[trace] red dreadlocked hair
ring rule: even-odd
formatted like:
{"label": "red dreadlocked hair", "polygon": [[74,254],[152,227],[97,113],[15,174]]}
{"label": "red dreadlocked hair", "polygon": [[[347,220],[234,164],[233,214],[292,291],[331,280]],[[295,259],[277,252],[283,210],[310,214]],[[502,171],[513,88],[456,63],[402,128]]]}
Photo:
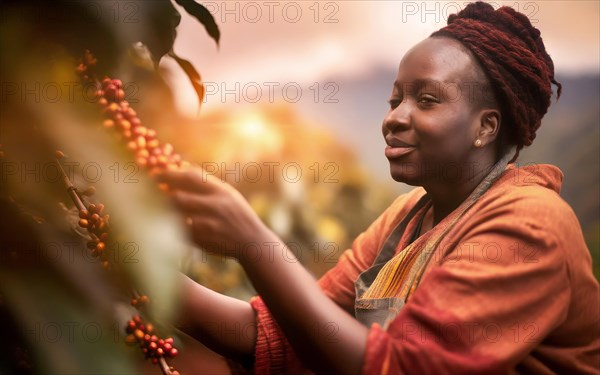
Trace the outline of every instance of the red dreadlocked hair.
{"label": "red dreadlocked hair", "polygon": [[542,117],[546,114],[551,102],[552,91],[551,84],[557,85],[557,97],[559,99],[563,86],[554,79],[554,65],[544,46],[539,30],[533,26],[527,16],[509,7],[504,6],[496,10],[489,4],[482,2],[470,3],[457,14],[450,15],[447,26],[433,33],[432,37],[441,36],[453,38],[461,42],[475,57],[479,62],[491,84],[502,114],[504,126],[502,130],[504,141],[510,145],[517,145],[516,153],[511,162],[515,161],[523,147],[531,145],[541,124]]}

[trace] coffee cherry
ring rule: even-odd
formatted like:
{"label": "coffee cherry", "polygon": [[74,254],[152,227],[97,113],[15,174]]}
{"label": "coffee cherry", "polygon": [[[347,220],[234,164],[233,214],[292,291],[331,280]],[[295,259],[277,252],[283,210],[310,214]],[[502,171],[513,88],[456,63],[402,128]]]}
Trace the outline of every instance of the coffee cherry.
{"label": "coffee cherry", "polygon": [[115,92],[114,96],[114,100],[118,102],[124,100],[125,98],[125,94],[124,90],[120,89],[119,89]]}
{"label": "coffee cherry", "polygon": [[148,296],[144,295],[143,295],[139,297],[139,302],[145,304],[143,303],[147,303],[149,300]]}
{"label": "coffee cherry", "polygon": [[159,141],[157,139],[153,139],[148,142],[147,147],[150,149],[156,148],[159,144]]}
{"label": "coffee cherry", "polygon": [[128,120],[122,119],[117,124],[121,130],[127,130],[131,129],[131,124]]}
{"label": "coffee cherry", "polygon": [[91,196],[95,194],[96,190],[97,189],[93,186],[90,186],[84,190],[81,194],[81,195],[86,196]]}
{"label": "coffee cherry", "polygon": [[131,123],[133,127],[137,127],[141,126],[141,120],[139,118],[135,117],[130,117],[129,120]]}
{"label": "coffee cherry", "polygon": [[147,159],[145,158],[143,158],[139,157],[141,158],[136,158],[136,165],[137,163],[140,167],[144,167],[147,166]]}
{"label": "coffee cherry", "polygon": [[133,129],[133,134],[140,136],[146,136],[148,132],[148,130],[146,127],[142,126],[138,126]]}
{"label": "coffee cherry", "polygon": [[143,331],[140,329],[135,329],[134,333],[133,333],[135,337],[137,340],[141,340],[144,336],[145,335]]}
{"label": "coffee cherry", "polygon": [[108,100],[106,98],[102,97],[100,98],[99,98],[97,102],[98,102],[98,105],[102,107],[106,107],[108,104]]}
{"label": "coffee cherry", "polygon": [[178,349],[174,348],[172,348],[169,352],[169,356],[173,358],[177,356],[179,352]]}
{"label": "coffee cherry", "polygon": [[110,114],[110,115],[114,115],[118,113],[119,109],[118,105],[115,103],[110,103],[106,108],[106,112]]}
{"label": "coffee cherry", "polygon": [[103,125],[104,128],[110,128],[114,127],[115,123],[114,120],[110,119],[105,119],[107,120],[104,120],[102,125]]}
{"label": "coffee cherry", "polygon": [[137,146],[140,149],[144,149],[146,146],[146,139],[142,136],[138,136],[136,140]]}
{"label": "coffee cherry", "polygon": [[126,343],[132,345],[130,344],[134,344],[138,341],[137,340],[134,335],[130,334],[125,337],[125,341]]}
{"label": "coffee cherry", "polygon": [[88,217],[89,215],[89,211],[85,210],[81,210],[80,212],[79,210],[79,217],[82,219],[84,219]]}
{"label": "coffee cherry", "polygon": [[89,225],[89,223],[87,219],[80,219],[78,223],[80,227],[85,228],[87,228]]}
{"label": "coffee cherry", "polygon": [[129,320],[126,327],[126,332],[129,333],[133,333],[135,331],[136,327],[136,323],[132,320]]}

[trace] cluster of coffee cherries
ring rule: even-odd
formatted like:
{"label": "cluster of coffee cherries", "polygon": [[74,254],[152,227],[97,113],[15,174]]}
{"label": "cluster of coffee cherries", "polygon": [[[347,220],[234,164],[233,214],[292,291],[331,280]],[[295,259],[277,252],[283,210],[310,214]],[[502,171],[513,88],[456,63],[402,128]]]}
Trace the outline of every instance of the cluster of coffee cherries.
{"label": "cluster of coffee cherries", "polygon": [[126,327],[126,331],[128,334],[125,341],[130,344],[138,343],[143,352],[147,358],[151,359],[152,363],[157,364],[160,357],[173,358],[178,355],[178,351],[173,345],[174,341],[172,337],[168,337],[164,339],[160,339],[154,332],[154,326],[150,323],[145,323],[139,315],[135,315],[132,320],[129,320]]}
{"label": "cluster of coffee cherries", "polygon": [[95,96],[105,118],[103,122],[104,127],[118,130],[122,139],[126,142],[127,148],[135,153],[135,161],[141,167],[165,169],[177,169],[186,164],[179,154],[174,153],[174,149],[169,143],[161,144],[157,137],[156,131],[143,126],[136,112],[125,98],[126,94],[121,80],[106,77],[100,81],[96,78],[95,67],[97,60],[87,49],[76,70],[84,82],[97,85],[98,89]]}
{"label": "cluster of coffee cherries", "polygon": [[105,252],[109,226],[109,215],[103,213],[104,207],[103,203],[95,204],[92,203],[88,205],[87,209],[79,211],[79,226],[87,230],[91,234],[92,240],[88,241],[87,246],[91,251],[91,255],[100,259],[102,267],[106,269],[111,267]]}
{"label": "cluster of coffee cherries", "polygon": [[105,78],[102,82],[102,90],[98,90],[98,101],[106,118],[103,122],[104,128],[116,128],[120,133],[121,137],[126,143],[128,149],[135,153],[135,161],[141,167],[168,169],[177,169],[181,167],[184,162],[179,154],[174,153],[172,145],[168,143],[161,145],[159,141],[156,137],[156,131],[143,126],[134,109],[130,107],[128,102],[123,99],[124,93],[122,89],[122,82],[117,79]]}

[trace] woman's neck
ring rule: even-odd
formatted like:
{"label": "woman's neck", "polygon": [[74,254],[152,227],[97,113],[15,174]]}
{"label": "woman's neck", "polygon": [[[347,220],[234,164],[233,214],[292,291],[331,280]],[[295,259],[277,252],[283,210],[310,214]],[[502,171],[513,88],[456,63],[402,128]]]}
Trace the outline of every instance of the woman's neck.
{"label": "woman's neck", "polygon": [[433,219],[432,226],[435,226],[465,201],[468,197],[487,175],[494,163],[485,165],[476,170],[472,170],[470,174],[465,178],[455,182],[443,181],[437,181],[423,186],[427,192],[432,201]]}

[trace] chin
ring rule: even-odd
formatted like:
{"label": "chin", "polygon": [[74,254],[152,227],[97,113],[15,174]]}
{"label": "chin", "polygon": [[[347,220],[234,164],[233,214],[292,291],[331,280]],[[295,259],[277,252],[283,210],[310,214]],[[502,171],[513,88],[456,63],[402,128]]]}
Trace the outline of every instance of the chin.
{"label": "chin", "polygon": [[396,165],[391,163],[390,166],[390,174],[393,180],[413,186],[421,186],[421,180],[417,170],[410,170],[404,166],[400,165]]}

